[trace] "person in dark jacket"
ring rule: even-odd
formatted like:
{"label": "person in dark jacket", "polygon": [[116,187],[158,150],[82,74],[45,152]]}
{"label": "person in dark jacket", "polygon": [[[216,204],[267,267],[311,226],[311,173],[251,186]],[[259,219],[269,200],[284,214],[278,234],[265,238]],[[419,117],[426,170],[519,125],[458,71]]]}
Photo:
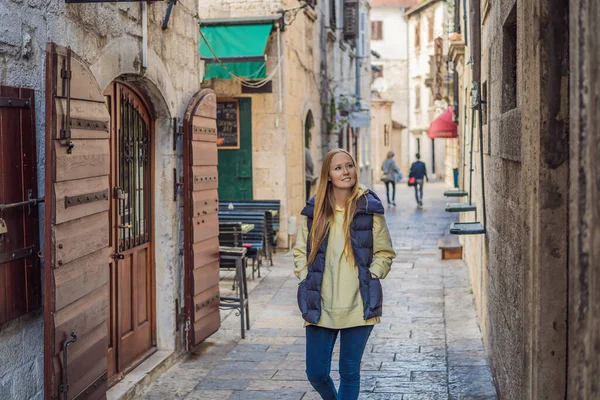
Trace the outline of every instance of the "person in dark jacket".
{"label": "person in dark jacket", "polygon": [[429,183],[429,179],[427,175],[426,165],[420,159],[420,155],[418,152],[416,155],[417,160],[412,164],[410,169],[409,178],[414,177],[415,179],[415,183],[414,187],[415,191],[415,197],[418,205],[421,206],[423,205],[422,198],[423,200],[423,190],[424,178]]}
{"label": "person in dark jacket", "polygon": [[[295,275],[301,280],[298,289],[298,305],[305,321],[306,337],[306,371],[308,380],[324,400],[357,400],[360,387],[360,364],[367,341],[374,325],[381,321],[383,297],[380,280],[388,274],[395,254],[384,216],[384,208],[378,197],[371,191],[360,184],[355,161],[347,151],[339,149],[329,152],[324,159],[316,195],[308,201],[302,213],[305,217],[302,222],[294,250]],[[340,336],[340,358],[339,363],[340,385],[338,393],[330,376],[333,347]]]}

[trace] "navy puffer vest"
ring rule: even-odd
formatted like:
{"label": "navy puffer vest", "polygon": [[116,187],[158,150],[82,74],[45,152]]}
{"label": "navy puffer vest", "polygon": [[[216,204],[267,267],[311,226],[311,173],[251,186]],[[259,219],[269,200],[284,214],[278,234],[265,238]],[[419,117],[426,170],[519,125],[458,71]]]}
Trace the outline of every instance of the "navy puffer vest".
{"label": "navy puffer vest", "polygon": [[[382,288],[380,280],[372,277],[369,268],[373,259],[373,214],[384,214],[384,207],[376,194],[368,190],[357,202],[357,210],[351,225],[351,240],[354,257],[358,267],[359,288],[364,307],[363,318],[367,320],[382,315],[382,305],[383,299]],[[321,315],[321,285],[326,262],[326,256],[328,237],[325,237],[313,263],[308,266],[308,274],[305,280],[299,285],[297,298],[299,307],[303,317],[307,322],[317,324]],[[315,198],[313,197],[307,203],[301,214],[307,217],[309,237],[313,222]],[[307,259],[311,250],[309,238],[307,240]]]}

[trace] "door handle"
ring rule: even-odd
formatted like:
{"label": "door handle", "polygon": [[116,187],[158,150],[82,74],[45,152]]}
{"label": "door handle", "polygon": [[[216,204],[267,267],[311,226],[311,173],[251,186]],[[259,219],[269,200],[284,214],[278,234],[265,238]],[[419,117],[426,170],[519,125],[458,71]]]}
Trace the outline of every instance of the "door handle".
{"label": "door handle", "polygon": [[115,261],[122,260],[126,257],[123,254],[119,253],[114,253],[113,252],[112,257]]}
{"label": "door handle", "polygon": [[131,229],[132,227],[132,225],[130,224],[122,224],[118,226],[118,228],[123,229]]}

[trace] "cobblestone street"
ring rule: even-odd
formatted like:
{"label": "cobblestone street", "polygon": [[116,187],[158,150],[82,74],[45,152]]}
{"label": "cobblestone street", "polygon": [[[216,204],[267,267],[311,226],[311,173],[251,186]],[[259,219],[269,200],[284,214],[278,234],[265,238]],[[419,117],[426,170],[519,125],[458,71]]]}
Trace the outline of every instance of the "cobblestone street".
{"label": "cobblestone street", "polygon": [[[362,366],[361,400],[392,400],[495,399],[496,395],[482,342],[466,268],[461,260],[441,261],[437,242],[456,217],[444,211],[445,200],[443,193],[448,187],[440,183],[425,184],[424,209],[417,209],[412,190],[402,184],[398,187],[396,208],[387,208],[386,215],[397,255],[390,274],[384,281],[384,305],[382,323],[376,326],[366,348]],[[221,329],[190,356],[167,371],[144,394],[144,399],[250,400],[254,399],[307,400],[319,398],[306,379],[304,368],[305,339],[302,319],[296,305],[297,280],[294,275],[291,253],[280,251],[274,259],[274,266],[264,270],[262,280],[251,283],[250,308],[252,324],[245,340],[240,339],[239,318],[233,314],[225,315]],[[335,347],[332,377],[338,385],[337,361],[340,353]],[[231,289],[231,280],[223,280],[222,287]],[[379,194],[384,199],[383,187],[378,187]]]}

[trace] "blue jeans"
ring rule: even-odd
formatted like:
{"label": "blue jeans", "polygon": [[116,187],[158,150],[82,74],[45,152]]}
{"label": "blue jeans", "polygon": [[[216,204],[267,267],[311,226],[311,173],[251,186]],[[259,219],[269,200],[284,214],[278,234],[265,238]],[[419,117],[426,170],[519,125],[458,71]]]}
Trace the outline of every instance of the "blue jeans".
{"label": "blue jeans", "polygon": [[416,179],[415,181],[416,183],[414,187],[415,191],[415,197],[418,204],[423,198],[423,188],[424,180],[422,179]]}
{"label": "blue jeans", "polygon": [[[360,366],[365,347],[373,326],[362,326],[343,329],[329,329],[308,324],[306,328],[306,372],[309,382],[324,400],[357,400],[360,389]],[[339,364],[340,382],[339,393],[336,393],[336,388],[330,376],[332,353],[339,332],[340,336],[340,357]]]}
{"label": "blue jeans", "polygon": [[[388,205],[395,202],[396,184],[396,182],[388,181],[385,182],[386,189],[387,203]],[[390,200],[390,184],[392,188],[392,193],[391,202]]]}

